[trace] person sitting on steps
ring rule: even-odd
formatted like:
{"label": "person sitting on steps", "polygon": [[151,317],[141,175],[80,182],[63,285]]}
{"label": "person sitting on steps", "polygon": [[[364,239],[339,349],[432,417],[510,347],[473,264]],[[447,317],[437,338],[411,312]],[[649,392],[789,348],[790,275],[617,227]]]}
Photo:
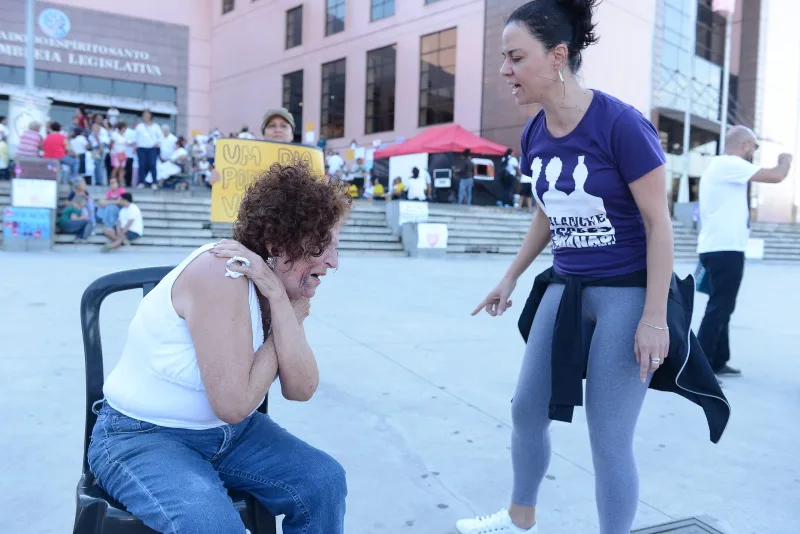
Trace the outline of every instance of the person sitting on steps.
{"label": "person sitting on steps", "polygon": [[133,241],[137,240],[143,233],[143,219],[141,211],[137,205],[133,203],[133,198],[131,193],[127,192],[120,195],[118,202],[120,207],[119,215],[116,224],[113,228],[105,228],[104,235],[111,241],[104,246],[103,251],[106,252],[118,248],[123,245],[128,245]]}

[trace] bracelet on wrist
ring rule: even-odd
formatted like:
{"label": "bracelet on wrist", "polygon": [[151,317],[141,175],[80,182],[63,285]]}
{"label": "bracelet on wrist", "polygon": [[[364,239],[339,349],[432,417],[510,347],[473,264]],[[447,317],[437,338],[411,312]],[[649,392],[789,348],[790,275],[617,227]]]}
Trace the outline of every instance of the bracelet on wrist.
{"label": "bracelet on wrist", "polygon": [[667,326],[662,327],[654,325],[644,321],[639,321],[641,325],[642,324],[653,329],[663,331],[669,331],[669,327]]}

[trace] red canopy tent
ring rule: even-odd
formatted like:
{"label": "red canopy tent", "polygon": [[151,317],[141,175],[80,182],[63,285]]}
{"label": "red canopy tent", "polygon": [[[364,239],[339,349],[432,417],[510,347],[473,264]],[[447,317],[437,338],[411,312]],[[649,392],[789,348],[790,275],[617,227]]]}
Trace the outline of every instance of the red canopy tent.
{"label": "red canopy tent", "polygon": [[460,153],[467,149],[476,155],[502,156],[506,153],[507,147],[482,138],[470,132],[457,124],[429,128],[416,136],[402,143],[376,151],[373,159],[379,159],[402,155],[422,153],[444,153],[453,152]]}

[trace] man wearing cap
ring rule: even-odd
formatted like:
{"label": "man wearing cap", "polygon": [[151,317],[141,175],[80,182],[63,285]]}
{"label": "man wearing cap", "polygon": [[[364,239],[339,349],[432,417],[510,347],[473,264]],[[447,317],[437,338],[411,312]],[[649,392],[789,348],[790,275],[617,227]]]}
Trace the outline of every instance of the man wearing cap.
{"label": "man wearing cap", "polygon": [[275,108],[267,111],[261,125],[261,130],[264,140],[278,142],[291,143],[294,139],[295,123],[294,118],[290,112],[284,108]]}

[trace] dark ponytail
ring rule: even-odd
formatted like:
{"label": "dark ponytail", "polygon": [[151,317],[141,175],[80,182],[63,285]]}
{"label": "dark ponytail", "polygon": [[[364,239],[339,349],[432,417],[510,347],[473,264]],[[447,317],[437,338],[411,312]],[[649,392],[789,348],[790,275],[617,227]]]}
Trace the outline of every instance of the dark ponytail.
{"label": "dark ponytail", "polygon": [[589,46],[597,42],[598,38],[594,32],[596,25],[592,22],[593,12],[601,0],[533,0],[516,9],[507,19],[506,24],[517,23],[527,28],[531,35],[542,43],[548,51],[563,43],[567,46],[569,53],[569,66],[572,72],[577,72],[581,65],[582,59],[581,52]]}

